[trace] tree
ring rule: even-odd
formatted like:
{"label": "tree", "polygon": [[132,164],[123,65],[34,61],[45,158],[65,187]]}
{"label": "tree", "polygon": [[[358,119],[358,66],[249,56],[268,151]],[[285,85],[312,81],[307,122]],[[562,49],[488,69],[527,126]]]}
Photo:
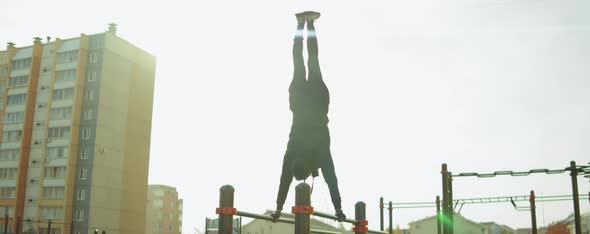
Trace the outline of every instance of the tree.
{"label": "tree", "polygon": [[570,234],[567,224],[563,223],[557,223],[555,224],[549,225],[547,229],[546,234]]}

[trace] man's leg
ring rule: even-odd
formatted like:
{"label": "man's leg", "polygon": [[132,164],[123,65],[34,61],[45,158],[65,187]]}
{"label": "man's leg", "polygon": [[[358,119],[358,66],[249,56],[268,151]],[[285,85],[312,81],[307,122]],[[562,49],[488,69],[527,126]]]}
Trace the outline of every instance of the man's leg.
{"label": "man's leg", "polygon": [[308,33],[307,42],[308,58],[309,78],[310,82],[322,81],[322,77],[320,68],[318,55],[319,53],[318,45],[314,22],[315,18],[311,16],[312,17],[307,19],[307,27]]}
{"label": "man's leg", "polygon": [[295,34],[293,45],[293,51],[294,73],[292,81],[289,88],[289,92],[295,89],[304,85],[306,81],[306,73],[303,56],[303,30],[305,23],[302,13],[296,15],[298,22],[296,36]]}

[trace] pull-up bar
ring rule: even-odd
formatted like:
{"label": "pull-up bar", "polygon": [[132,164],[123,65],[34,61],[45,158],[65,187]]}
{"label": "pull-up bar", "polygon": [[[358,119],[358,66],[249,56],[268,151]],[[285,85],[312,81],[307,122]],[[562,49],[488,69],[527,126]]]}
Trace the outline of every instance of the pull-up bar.
{"label": "pull-up bar", "polygon": [[[247,212],[239,211],[234,207],[234,188],[230,185],[225,185],[220,188],[220,195],[219,208],[216,209],[216,212],[219,216],[218,228],[219,234],[232,234],[233,215],[282,223],[289,223],[295,225],[295,234],[308,234],[312,233],[325,234],[339,234],[339,232],[311,229],[310,221],[311,221],[310,215],[336,220],[339,219],[334,215],[314,211],[311,205],[311,189],[309,185],[305,183],[301,183],[295,188],[296,204],[292,208],[292,212],[295,216],[295,219],[280,218],[276,220],[269,216],[261,215]],[[355,219],[346,219],[343,221],[354,225],[353,231],[357,234],[373,233],[380,234],[387,234],[386,232],[370,230],[367,228],[368,223],[366,219],[366,207],[364,202],[357,202],[355,206]]]}

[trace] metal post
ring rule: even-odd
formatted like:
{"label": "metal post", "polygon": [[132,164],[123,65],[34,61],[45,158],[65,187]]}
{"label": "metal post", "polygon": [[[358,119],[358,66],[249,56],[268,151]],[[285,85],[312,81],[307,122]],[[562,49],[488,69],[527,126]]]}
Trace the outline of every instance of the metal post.
{"label": "metal post", "polygon": [[389,234],[393,234],[393,227],[392,220],[393,220],[392,216],[393,206],[391,200],[389,203],[389,209],[388,207],[389,213]]}
{"label": "metal post", "polygon": [[51,218],[48,222],[48,227],[47,234],[51,234],[51,222],[52,224]]}
{"label": "metal post", "polygon": [[437,195],[436,198],[436,208],[437,226],[437,234],[441,234],[441,219],[440,202],[440,196]]}
{"label": "metal post", "polygon": [[384,213],[383,209],[384,209],[383,197],[380,197],[380,201],[379,205],[380,211],[380,230],[383,231],[384,231]]}
{"label": "metal post", "polygon": [[8,232],[8,222],[9,218],[8,213],[5,213],[4,226],[4,234],[7,234]]}
{"label": "metal post", "polygon": [[218,226],[218,230],[219,234],[232,234],[233,216],[230,210],[234,208],[234,188],[230,185],[225,185],[220,188],[220,196],[218,212],[219,213]]}
{"label": "metal post", "polygon": [[20,234],[20,227],[22,220],[20,216],[18,216],[17,219],[16,228],[15,232],[16,234]]}
{"label": "metal post", "polygon": [[449,234],[449,230],[448,221],[447,216],[448,218],[448,202],[449,204],[448,195],[448,177],[447,164],[443,162],[441,171],[442,179],[442,194],[443,198],[442,203],[443,208],[442,213],[442,228],[443,234]]}
{"label": "metal post", "polygon": [[367,232],[361,227],[366,227],[366,223],[363,224],[363,222],[366,222],[366,206],[364,202],[363,202],[360,201],[355,204],[355,219],[357,223],[358,224],[356,224],[359,229],[355,231],[355,234],[364,234]]}
{"label": "metal post", "polygon": [[[309,206],[311,205],[311,189],[309,185],[303,182],[297,185],[295,189],[296,191],[295,205],[298,207]],[[295,215],[295,234],[310,234],[310,228],[311,230],[310,221],[310,213],[298,212]]]}
{"label": "metal post", "polygon": [[529,198],[530,204],[531,217],[532,227],[532,234],[537,234],[537,228],[536,215],[535,198],[534,191],[531,191],[530,194],[530,200]]}
{"label": "metal post", "polygon": [[448,204],[449,208],[448,212],[449,222],[449,232],[450,234],[454,234],[454,211],[453,192],[453,188],[452,181],[453,183],[452,173],[450,172],[448,172],[448,200],[449,198]]}
{"label": "metal post", "polygon": [[206,221],[205,226],[205,234],[208,234],[208,220],[210,219],[206,218],[205,221]]}
{"label": "metal post", "polygon": [[574,208],[575,224],[575,234],[582,234],[581,228],[580,215],[579,199],[578,186],[577,179],[578,173],[576,163],[575,161],[571,161],[570,163],[572,187],[573,195]]}

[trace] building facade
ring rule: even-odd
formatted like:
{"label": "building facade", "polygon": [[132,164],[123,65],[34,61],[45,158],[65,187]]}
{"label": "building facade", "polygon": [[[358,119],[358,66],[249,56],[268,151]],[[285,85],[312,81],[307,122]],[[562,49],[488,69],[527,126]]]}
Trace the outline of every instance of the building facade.
{"label": "building facade", "polygon": [[155,57],[116,36],[116,25],[111,24],[107,32],[93,35],[82,35],[76,38],[43,42],[40,38],[35,38],[33,46],[17,47],[11,42],[0,54],[0,214],[8,213],[11,229],[19,229],[26,233],[46,232],[51,219],[51,233],[64,233],[87,234],[97,229],[109,233],[145,233],[145,202],[147,194],[147,186],[155,64]]}
{"label": "building facade", "polygon": [[145,229],[147,234],[181,234],[182,228],[183,200],[179,198],[176,188],[163,185],[149,185],[148,190],[148,198],[146,207],[146,225]]}

